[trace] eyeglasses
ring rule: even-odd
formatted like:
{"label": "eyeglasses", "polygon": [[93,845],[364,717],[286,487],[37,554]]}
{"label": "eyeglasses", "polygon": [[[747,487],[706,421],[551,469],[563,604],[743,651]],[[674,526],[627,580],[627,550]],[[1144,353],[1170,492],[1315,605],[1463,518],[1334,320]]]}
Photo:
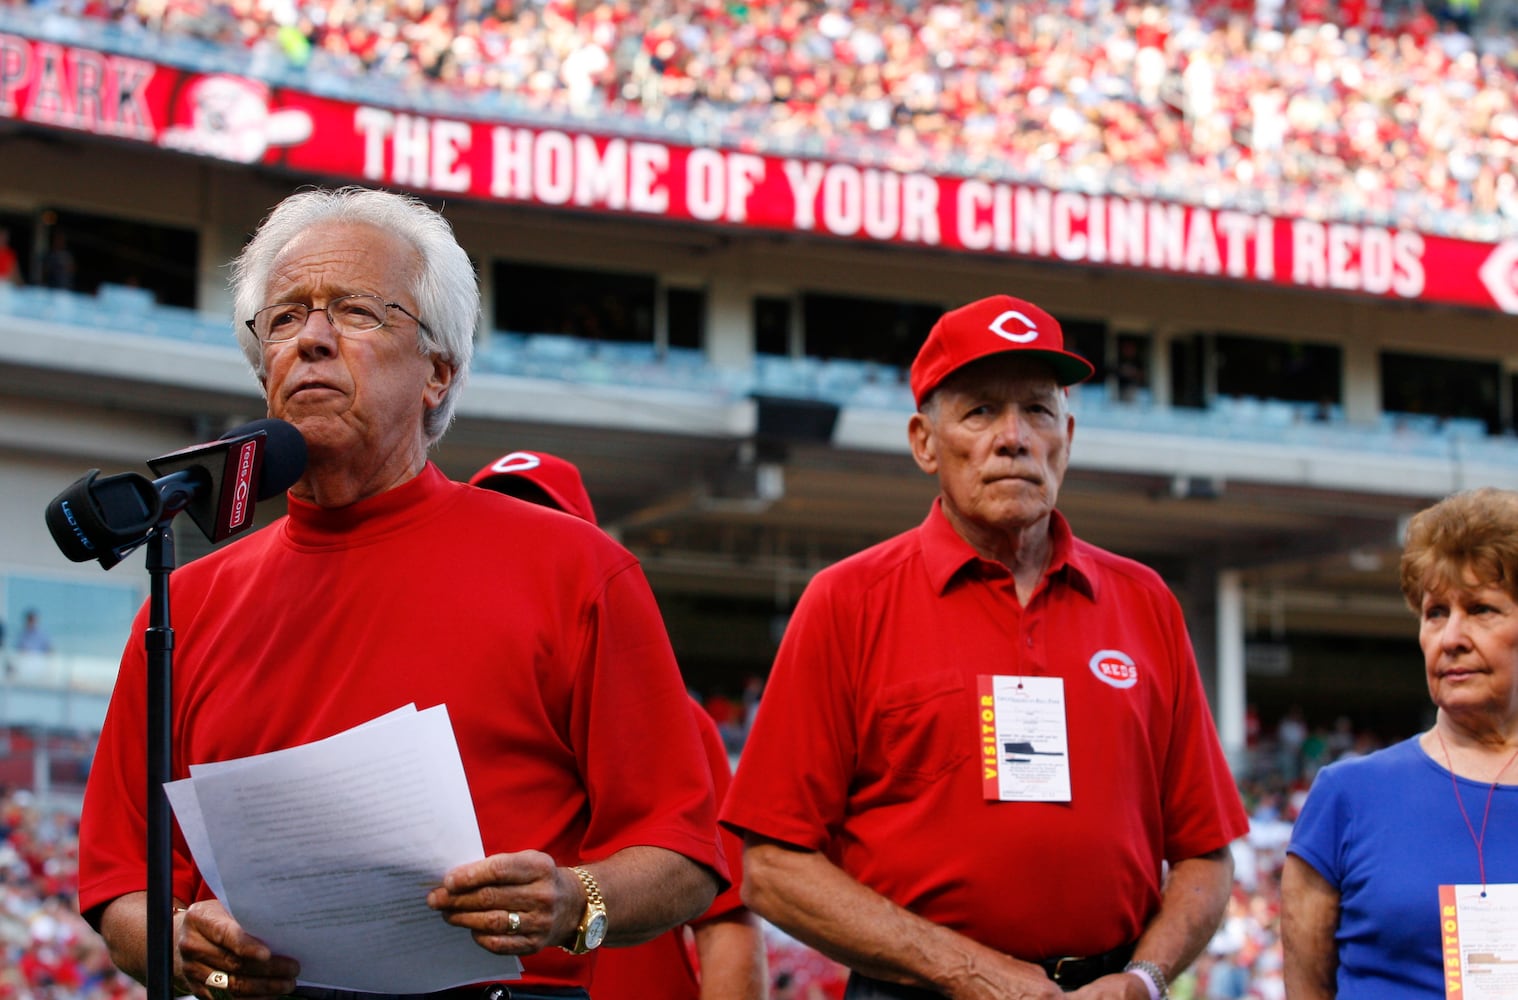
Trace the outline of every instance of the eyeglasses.
{"label": "eyeglasses", "polygon": [[[430,330],[421,320],[399,303],[386,301],[375,295],[360,293],[340,296],[331,300],[318,311],[325,313],[329,322],[340,334],[353,335],[365,333],[387,326],[388,309],[399,310],[414,321],[423,332],[430,334]],[[261,309],[245,324],[263,344],[286,342],[296,338],[304,328],[314,307],[303,303],[283,302],[271,304]]]}

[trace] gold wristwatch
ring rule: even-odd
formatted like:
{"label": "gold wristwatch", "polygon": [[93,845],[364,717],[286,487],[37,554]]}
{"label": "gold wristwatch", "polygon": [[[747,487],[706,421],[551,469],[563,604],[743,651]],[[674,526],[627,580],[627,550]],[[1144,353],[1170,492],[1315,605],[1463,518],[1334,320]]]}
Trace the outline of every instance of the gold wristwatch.
{"label": "gold wristwatch", "polygon": [[593,875],[581,866],[568,869],[579,878],[585,889],[587,900],[585,912],[579,925],[575,942],[564,949],[572,954],[583,955],[599,947],[604,941],[607,931],[607,913],[599,887]]}

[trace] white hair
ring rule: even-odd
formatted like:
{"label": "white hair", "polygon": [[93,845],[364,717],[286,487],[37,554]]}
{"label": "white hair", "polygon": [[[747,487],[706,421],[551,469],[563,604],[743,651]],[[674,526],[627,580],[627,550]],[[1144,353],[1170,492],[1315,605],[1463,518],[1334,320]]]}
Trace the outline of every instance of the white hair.
{"label": "white hair", "polygon": [[308,189],[282,200],[261,224],[240,255],[231,264],[236,333],[241,348],[262,383],[266,375],[262,344],[244,322],[262,308],[275,261],[288,244],[308,228],[325,223],[359,223],[396,235],[415,249],[421,264],[412,294],[427,329],[418,329],[418,351],[424,356],[441,358],[452,369],[453,379],[439,406],[425,413],[422,426],[429,446],[441,438],[453,419],[457,397],[465,382],[472,359],[480,298],[474,267],[456,239],[450,225],[437,211],[411,196],[353,186],[332,189]]}

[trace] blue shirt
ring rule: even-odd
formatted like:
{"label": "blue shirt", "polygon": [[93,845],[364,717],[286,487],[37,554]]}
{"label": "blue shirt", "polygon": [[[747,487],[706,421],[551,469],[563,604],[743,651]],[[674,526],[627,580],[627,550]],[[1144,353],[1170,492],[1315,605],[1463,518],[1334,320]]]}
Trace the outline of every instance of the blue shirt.
{"label": "blue shirt", "polygon": [[[1471,824],[1479,835],[1490,785],[1461,778],[1452,783],[1450,771],[1426,755],[1415,737],[1368,756],[1335,763],[1318,773],[1294,829],[1289,851],[1311,865],[1340,895],[1340,916],[1335,938],[1338,953],[1337,1000],[1445,1000],[1437,890],[1441,884],[1480,884],[1477,846],[1455,799],[1456,783]],[[1488,883],[1518,883],[1518,785],[1497,787],[1486,826],[1484,853]]]}

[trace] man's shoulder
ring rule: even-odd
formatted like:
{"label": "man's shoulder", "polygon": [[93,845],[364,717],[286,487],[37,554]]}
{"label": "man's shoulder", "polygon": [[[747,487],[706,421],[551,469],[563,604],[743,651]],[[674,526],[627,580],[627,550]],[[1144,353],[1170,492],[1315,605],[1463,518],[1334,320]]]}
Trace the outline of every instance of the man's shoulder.
{"label": "man's shoulder", "polygon": [[1160,574],[1152,568],[1134,559],[1120,555],[1076,537],[1072,539],[1072,560],[1083,568],[1109,580],[1125,583],[1134,587],[1149,590],[1169,591]]}
{"label": "man's shoulder", "polygon": [[442,529],[450,534],[452,542],[486,564],[515,567],[524,572],[550,574],[559,579],[574,575],[603,580],[640,565],[638,558],[603,529],[575,515],[553,508],[483,489],[464,486],[465,494],[442,522]]}
{"label": "man's shoulder", "polygon": [[540,541],[555,542],[566,540],[595,547],[623,548],[610,535],[592,523],[562,510],[485,489],[465,486],[457,501],[460,506],[456,512],[450,512],[450,519],[462,515],[465,519],[492,530],[504,529],[511,532],[541,532]]}
{"label": "man's shoulder", "polygon": [[874,544],[843,558],[818,572],[813,579],[828,587],[845,583],[851,587],[867,587],[874,582],[891,577],[920,561],[922,552],[919,527],[915,527],[895,536]]}

